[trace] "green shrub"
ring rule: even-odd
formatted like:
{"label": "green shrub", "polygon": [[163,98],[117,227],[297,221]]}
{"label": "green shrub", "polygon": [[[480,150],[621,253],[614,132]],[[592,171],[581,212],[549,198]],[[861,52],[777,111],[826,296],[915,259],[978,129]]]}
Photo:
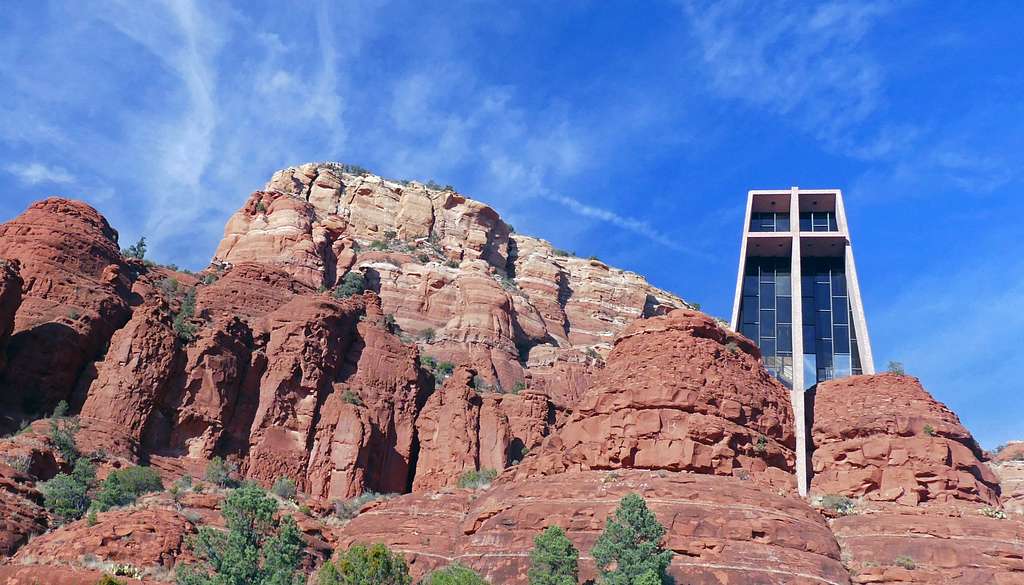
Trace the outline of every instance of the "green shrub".
{"label": "green shrub", "polygon": [[364,545],[355,545],[339,556],[337,560],[326,562],[317,575],[316,580],[317,585],[411,585],[412,581],[405,559],[401,554],[392,552],[382,544],[378,543],[368,547]]}
{"label": "green shrub", "polygon": [[890,373],[900,375],[905,375],[905,371],[904,366],[901,362],[895,361],[890,361],[888,364],[887,371]]}
{"label": "green shrub", "polygon": [[458,488],[475,489],[487,488],[497,476],[498,472],[494,469],[483,469],[479,470],[470,470],[461,475],[458,482]]}
{"label": "green shrub", "polygon": [[840,495],[825,495],[820,497],[818,504],[823,508],[830,510],[842,516],[853,515],[856,511],[856,502],[848,497]]}
{"label": "green shrub", "polygon": [[576,256],[575,252],[561,249],[557,248],[553,248],[553,253],[555,256],[562,257],[574,257]]}
{"label": "green shrub", "polygon": [[373,240],[370,244],[368,248],[372,251],[382,251],[387,249],[389,245],[385,242],[380,240]]}
{"label": "green shrub", "polygon": [[634,580],[632,585],[662,585],[663,581],[661,577],[660,578],[655,570],[648,570],[635,580]]}
{"label": "green shrub", "polygon": [[61,455],[65,462],[73,466],[80,456],[76,443],[76,436],[80,427],[77,418],[67,416],[69,408],[68,403],[62,400],[57,405],[49,421],[50,427],[48,436],[50,440]]}
{"label": "green shrub", "polygon": [[299,585],[305,583],[305,578],[299,569],[305,546],[294,520],[289,516],[276,520],[277,502],[255,484],[245,484],[229,494],[223,504],[221,513],[226,523],[227,531],[209,527],[200,527],[197,535],[187,543],[199,563],[180,567],[177,572],[177,585]]}
{"label": "green shrub", "polygon": [[345,500],[338,500],[334,502],[335,515],[340,519],[347,520],[357,517],[364,505],[374,501],[393,498],[395,494],[381,494],[369,491],[355,497]]}
{"label": "green shrub", "polygon": [[894,564],[905,569],[912,570],[916,569],[916,564],[913,558],[905,555],[900,555],[902,556],[897,556],[894,560]]}
{"label": "green shrub", "polygon": [[41,484],[39,488],[44,497],[44,505],[61,524],[82,518],[90,506],[90,499],[88,493],[95,480],[95,469],[90,461],[84,458],[79,458],[75,463],[73,471],[69,474],[65,473],[60,473],[50,480]]}
{"label": "green shrub", "polygon": [[665,534],[665,529],[648,508],[644,499],[636,494],[628,494],[621,501],[613,517],[607,519],[604,531],[595,544],[592,553],[603,585],[632,585],[649,572],[653,572],[658,584],[669,583],[667,571],[673,552],[663,549],[661,541]]}
{"label": "green shrub", "polygon": [[429,574],[422,582],[422,585],[489,585],[487,581],[474,571],[468,568],[458,564],[454,564]]}
{"label": "green shrub", "polygon": [[1002,510],[995,508],[989,507],[985,507],[981,509],[980,508],[979,513],[989,518],[998,519],[1006,519],[1007,517],[1006,513]]}
{"label": "green shrub", "polygon": [[104,575],[96,585],[125,585],[125,583],[108,575]]}
{"label": "green shrub", "polygon": [[344,276],[339,284],[333,290],[332,296],[337,299],[346,298],[363,293],[366,287],[364,275],[361,272],[351,271]]}
{"label": "green shrub", "polygon": [[396,317],[392,314],[389,313],[384,316],[384,321],[385,329],[389,332],[394,333],[398,327]]}
{"label": "green shrub", "polygon": [[123,250],[122,254],[127,257],[134,258],[141,260],[145,259],[145,255],[147,249],[146,238],[142,236],[136,243]]}
{"label": "green shrub", "polygon": [[930,424],[927,424],[923,427],[923,431],[925,435],[930,436],[935,436],[936,432],[934,427]]}
{"label": "green shrub", "polygon": [[517,381],[514,385],[512,391],[513,394],[519,394],[527,388],[525,381]]}
{"label": "green shrub", "polygon": [[195,312],[195,288],[190,288],[181,302],[180,309],[173,319],[173,327],[176,334],[182,341],[189,342],[194,339],[197,331],[197,326],[191,322]]}
{"label": "green shrub", "polygon": [[768,440],[764,435],[758,436],[758,438],[753,448],[754,453],[758,455],[763,455],[767,453]]}
{"label": "green shrub", "polygon": [[578,581],[578,564],[579,552],[568,538],[562,528],[555,526],[551,526],[546,529],[534,539],[534,547],[530,553],[530,567],[528,571],[529,585],[576,585]]}
{"label": "green shrub", "polygon": [[226,461],[219,456],[215,456],[208,464],[205,473],[205,479],[210,482],[222,487],[230,487],[237,484],[235,477],[239,468],[232,462]]}
{"label": "green shrub", "polygon": [[364,406],[364,403],[360,396],[351,389],[347,389],[342,393],[342,398],[343,402],[357,406]]}
{"label": "green shrub", "polygon": [[436,336],[436,331],[432,328],[427,328],[420,332],[420,338],[424,341],[428,343],[433,342]]}
{"label": "green shrub", "polygon": [[287,500],[292,500],[295,498],[297,491],[295,482],[291,478],[283,477],[277,479],[271,488],[271,492],[281,498]]}
{"label": "green shrub", "polygon": [[151,467],[137,466],[111,472],[103,482],[97,494],[93,505],[100,511],[106,511],[114,507],[124,506],[134,503],[139,495],[163,490],[163,484],[158,474]]}

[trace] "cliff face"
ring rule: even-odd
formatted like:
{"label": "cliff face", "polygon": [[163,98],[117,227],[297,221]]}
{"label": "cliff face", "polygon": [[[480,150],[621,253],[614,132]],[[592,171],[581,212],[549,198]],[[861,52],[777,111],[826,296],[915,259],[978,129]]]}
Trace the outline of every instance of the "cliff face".
{"label": "cliff face", "polygon": [[[545,242],[513,233],[491,208],[450,191],[397,183],[323,163],[281,170],[231,218],[210,268],[195,276],[120,255],[116,233],[94,208],[58,197],[43,200],[0,228],[0,422],[4,432],[31,425],[0,440],[0,583],[95,584],[105,563],[129,563],[143,570],[142,583],[164,583],[177,564],[191,560],[185,543],[200,525],[217,523],[223,491],[206,482],[204,493],[153,494],[130,506],[55,529],[36,484],[69,469],[41,419],[58,400],[69,400],[81,426],[75,439],[103,476],[115,468],[144,463],[159,471],[167,485],[187,474],[198,479],[214,455],[238,467],[238,475],[267,486],[283,476],[294,480],[309,514],[290,509],[310,547],[309,571],[338,548],[357,542],[384,542],[406,555],[415,576],[452,561],[470,565],[496,583],[525,584],[532,538],[547,525],[561,525],[581,551],[581,577],[596,576],[589,550],[621,496],[641,493],[666,529],[676,582],[693,584],[1022,583],[1023,570],[1019,446],[1010,445],[989,465],[967,430],[913,378],[887,375],[859,377],[821,384],[814,404],[812,500],[795,493],[795,423],[787,391],[765,371],[755,345],[631,273],[561,254]],[[466,473],[495,470],[498,478],[476,490],[457,487]],[[331,291],[360,274],[369,289],[340,298]],[[353,510],[348,499],[371,491],[397,495]]]}
{"label": "cliff face", "polygon": [[586,386],[596,364],[618,334],[633,320],[685,306],[684,300],[649,285],[642,277],[590,260],[569,256],[544,241],[514,233],[492,208],[450,190],[432,189],[417,183],[399,183],[371,175],[346,172],[344,166],[329,164],[306,164],[280,171],[230,219],[213,261],[230,265],[251,261],[277,267],[312,289],[335,287],[351,270],[363,274],[380,297],[384,313],[393,315],[401,332],[420,346],[422,352],[442,361],[470,365],[488,383],[509,390],[519,385],[543,390],[559,407],[569,406]]}

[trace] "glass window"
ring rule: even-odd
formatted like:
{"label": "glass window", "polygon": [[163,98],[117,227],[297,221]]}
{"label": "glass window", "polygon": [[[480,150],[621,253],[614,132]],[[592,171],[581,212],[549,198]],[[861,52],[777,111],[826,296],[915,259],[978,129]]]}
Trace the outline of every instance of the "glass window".
{"label": "glass window", "polygon": [[762,310],[760,313],[760,333],[761,337],[775,337],[775,310]]}
{"label": "glass window", "polygon": [[804,354],[803,361],[804,379],[805,389],[814,385],[817,381],[817,375],[816,356],[813,354]]}
{"label": "glass window", "polygon": [[792,323],[792,298],[787,296],[788,297],[777,297],[777,319],[778,323]]}
{"label": "glass window", "polygon": [[745,296],[742,301],[741,309],[742,321],[743,324],[757,324],[757,316],[758,308],[757,297]]}
{"label": "glass window", "polygon": [[762,339],[761,341],[760,348],[763,356],[768,357],[774,357],[776,353],[775,339]]}
{"label": "glass window", "polygon": [[837,218],[834,212],[830,212],[828,215],[828,219],[829,227],[830,231],[838,231],[837,222]]}
{"label": "glass window", "polygon": [[851,359],[849,354],[839,354],[837,353],[834,358],[833,376],[837,378],[850,376],[852,373]]}
{"label": "glass window", "polygon": [[758,329],[756,323],[744,323],[741,328],[741,333],[749,339],[757,343],[758,337]]}
{"label": "glass window", "polygon": [[805,297],[801,298],[802,314],[802,318],[805,324],[813,324],[815,320],[816,311],[813,298]]}
{"label": "glass window", "polygon": [[848,324],[848,317],[849,313],[847,307],[847,297],[832,297],[833,309],[833,318],[835,323],[844,325]]}
{"label": "glass window", "polygon": [[800,231],[812,231],[812,220],[810,212],[800,212]]}
{"label": "glass window", "polygon": [[775,307],[775,287],[773,282],[767,283],[762,282],[760,286],[760,301],[762,307]]}
{"label": "glass window", "polygon": [[775,281],[776,285],[776,295],[791,295],[791,281],[789,272],[776,272],[776,277]]}
{"label": "glass window", "polygon": [[840,270],[832,271],[831,277],[832,289],[832,294],[836,296],[846,296],[847,294],[846,278],[844,272]]}
{"label": "glass window", "polygon": [[818,310],[831,310],[831,297],[829,293],[829,285],[826,283],[817,283],[814,288],[815,296],[815,308]]}
{"label": "glass window", "polygon": [[757,295],[758,291],[758,277],[756,273],[752,274],[746,274],[743,278],[743,295]]}
{"label": "glass window", "polygon": [[816,343],[816,354],[819,368],[824,367],[832,367],[832,345],[830,340],[818,340]]}
{"label": "glass window", "polygon": [[833,328],[833,336],[834,350],[836,354],[846,354],[850,353],[850,347],[849,330],[848,326],[842,325],[843,326],[838,325]]}
{"label": "glass window", "polygon": [[787,213],[776,213],[775,231],[789,231],[790,227],[789,214]]}
{"label": "glass window", "polygon": [[816,325],[818,336],[823,339],[830,336],[832,327],[831,314],[829,311],[819,311],[816,315]]}
{"label": "glass window", "polygon": [[803,325],[803,352],[806,354],[813,354],[815,350],[814,339],[815,341],[815,327],[812,325]]}
{"label": "glass window", "polygon": [[783,352],[790,353],[792,350],[792,329],[791,325],[778,325],[777,332],[777,348],[778,352]]}

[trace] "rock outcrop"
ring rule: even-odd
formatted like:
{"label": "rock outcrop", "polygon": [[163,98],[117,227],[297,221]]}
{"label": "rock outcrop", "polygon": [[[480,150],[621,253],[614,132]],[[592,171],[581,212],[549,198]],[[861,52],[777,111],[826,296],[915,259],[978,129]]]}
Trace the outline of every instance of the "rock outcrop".
{"label": "rock outcrop", "polygon": [[701,312],[679,309],[667,315],[633,322],[616,342],[605,367],[575,407],[572,417],[517,469],[517,477],[581,470],[629,468],[658,469],[743,477],[759,475],[788,485],[793,479],[795,435],[788,391],[762,368],[757,349],[748,339],[729,331]]}
{"label": "rock outcrop", "polygon": [[106,342],[130,317],[127,299],[130,289],[130,274],[118,248],[117,233],[95,209],[81,202],[52,197],[32,205],[18,217],[0,226],[0,258],[18,261],[24,285],[23,298],[16,315],[14,331],[7,351],[8,365],[0,382],[0,400],[11,406],[32,412],[48,411],[57,401],[69,398],[84,367],[100,355]]}
{"label": "rock outcrop", "polygon": [[982,461],[983,453],[953,413],[932,398],[914,377],[889,374],[861,376],[819,384],[815,399],[813,437],[814,443],[812,493],[827,497],[822,502],[836,517],[831,523],[854,583],[1007,584],[1024,582],[1024,521],[1007,517],[1001,506],[996,478]]}
{"label": "rock outcrop", "polygon": [[402,332],[418,341],[424,354],[473,368],[482,378],[507,390],[519,385],[533,386],[533,379],[563,409],[575,401],[595,365],[595,357],[634,319],[687,305],[679,298],[651,286],[639,276],[558,251],[545,242],[513,233],[492,208],[450,190],[429,187],[413,182],[394,182],[332,162],[292,167],[279,172],[230,219],[213,261],[222,264],[257,263],[283,270],[309,288],[334,287],[350,270],[362,273],[381,298],[384,312],[393,315]]}
{"label": "rock outcrop", "polygon": [[992,459],[990,465],[1000,482],[1002,498],[1005,510],[1009,513],[1024,515],[1024,441],[1013,441],[1005,445]]}

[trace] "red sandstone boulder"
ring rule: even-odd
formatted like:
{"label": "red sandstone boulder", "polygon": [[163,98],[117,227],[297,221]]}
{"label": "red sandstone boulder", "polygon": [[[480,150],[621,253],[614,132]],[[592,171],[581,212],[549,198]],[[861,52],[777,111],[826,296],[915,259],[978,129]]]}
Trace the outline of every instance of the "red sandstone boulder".
{"label": "red sandstone boulder", "polygon": [[793,417],[787,390],[763,370],[756,348],[746,339],[721,327],[711,318],[695,311],[677,310],[667,315],[634,322],[617,341],[606,365],[563,426],[517,468],[516,478],[588,469],[641,468],[740,476],[763,475],[790,486],[794,459]]}
{"label": "red sandstone boulder", "polygon": [[3,389],[0,400],[31,411],[48,410],[59,400],[69,398],[83,366],[99,355],[110,336],[128,320],[129,273],[118,249],[117,234],[94,208],[80,202],[52,197],[32,205],[18,217],[0,226],[0,258],[19,260],[24,284],[24,294],[8,349],[8,364],[0,384]]}
{"label": "red sandstone boulder", "polygon": [[990,466],[999,479],[1001,488],[1001,497],[1006,511],[1013,514],[1024,515],[1024,441],[1013,441],[1005,445],[992,459]]}
{"label": "red sandstone boulder", "polygon": [[983,455],[974,440],[952,412],[932,398],[914,377],[885,374],[876,376],[860,376],[818,384],[814,406],[812,494],[859,498],[829,523],[843,550],[843,558],[855,583],[902,584],[1024,584],[1024,521],[1007,517],[1001,506],[996,478],[981,460]]}
{"label": "red sandstone boulder", "polygon": [[912,506],[922,502],[942,502],[966,501],[998,505],[998,480],[987,466],[979,460],[983,455],[969,433],[950,410],[933,399],[915,378],[888,374],[874,376],[859,376],[820,384],[815,397],[813,435],[815,449],[812,461],[814,476],[811,487],[813,492],[896,502]]}
{"label": "red sandstone boulder", "polygon": [[[0,557],[11,555],[17,548],[26,543],[31,536],[43,532],[47,526],[47,519],[45,511],[41,506],[43,497],[33,486],[32,478],[27,472],[31,467],[31,460],[23,456],[4,455],[0,460]],[[13,465],[17,465],[21,469],[16,469]]]}
{"label": "red sandstone boulder", "polygon": [[453,561],[468,565],[487,577],[492,583],[525,584],[533,538],[547,526],[560,525],[581,552],[581,578],[594,578],[595,572],[589,552],[620,499],[630,491],[641,494],[667,530],[665,545],[676,552],[670,571],[679,583],[703,584],[849,583],[848,576],[839,559],[839,549],[824,520],[799,498],[780,495],[735,478],[662,471],[622,470],[576,472],[512,481],[501,479],[487,492],[454,491],[404,496],[366,507],[361,514],[338,530],[339,544],[383,542],[406,555],[415,577]]}

